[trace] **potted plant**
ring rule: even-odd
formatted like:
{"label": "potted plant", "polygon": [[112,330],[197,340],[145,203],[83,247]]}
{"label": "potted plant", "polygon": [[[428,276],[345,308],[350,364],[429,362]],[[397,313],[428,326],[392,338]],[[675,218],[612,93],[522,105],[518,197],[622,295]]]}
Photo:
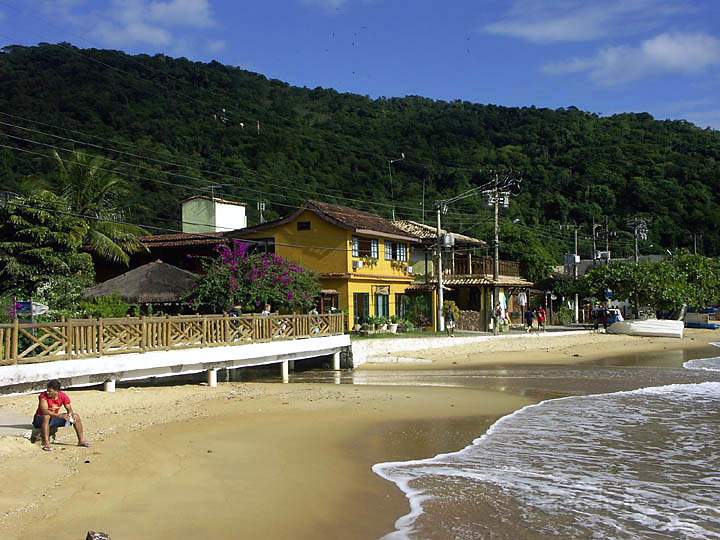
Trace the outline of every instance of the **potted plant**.
{"label": "potted plant", "polygon": [[382,316],[377,316],[379,317],[375,317],[374,322],[375,320],[376,329],[381,332],[386,332],[388,329],[388,321],[386,317]]}
{"label": "potted plant", "polygon": [[397,333],[399,324],[399,320],[397,316],[391,316],[390,319],[390,323],[388,327],[389,332],[394,334]]}

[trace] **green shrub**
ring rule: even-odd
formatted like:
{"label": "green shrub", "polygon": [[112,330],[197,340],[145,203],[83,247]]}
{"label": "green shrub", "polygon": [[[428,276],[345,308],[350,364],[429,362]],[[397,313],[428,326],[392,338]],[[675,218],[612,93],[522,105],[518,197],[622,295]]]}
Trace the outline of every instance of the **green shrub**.
{"label": "green shrub", "polygon": [[569,307],[564,305],[557,311],[557,316],[560,324],[564,325],[568,325],[572,323],[574,318],[574,314],[573,310]]}
{"label": "green shrub", "polygon": [[136,306],[128,303],[120,297],[115,294],[110,296],[106,296],[94,298],[90,300],[81,302],[80,306],[85,315],[89,317],[106,318],[121,318],[127,316],[130,311]]}

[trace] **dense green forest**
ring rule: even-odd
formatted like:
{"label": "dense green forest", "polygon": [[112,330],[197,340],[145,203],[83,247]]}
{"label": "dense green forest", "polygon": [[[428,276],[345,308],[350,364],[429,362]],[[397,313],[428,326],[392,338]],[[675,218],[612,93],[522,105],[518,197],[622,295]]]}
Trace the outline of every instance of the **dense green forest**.
{"label": "dense green forest", "polygon": [[[511,108],[458,101],[446,102],[417,97],[376,99],[319,88],[300,88],[217,62],[206,64],[161,56],[130,56],[120,52],[44,44],[34,47],[6,46],[0,55],[0,188],[20,193],[29,177],[52,181],[58,167],[49,156],[54,149],[70,158],[65,149],[103,155],[134,187],[124,200],[123,220],[163,229],[179,229],[180,200],[213,189],[217,195],[248,202],[251,220],[257,220],[256,202],[266,201],[266,218],[287,214],[309,197],[362,208],[390,217],[394,205],[397,218],[433,221],[435,200],[450,197],[488,181],[491,168],[512,168],[523,180],[519,191],[503,214],[503,255],[541,264],[562,263],[562,254],[572,250],[572,225],[580,226],[580,247],[585,258],[591,254],[592,221],[597,222],[598,248],[604,248],[606,231],[613,256],[629,255],[634,241],[627,222],[636,216],[648,219],[649,237],[640,244],[643,254],[696,246],[699,252],[716,256],[720,250],[720,133],[680,121],[658,121],[646,113],[602,117],[576,109]],[[480,195],[451,206],[444,218],[449,228],[490,239],[491,219],[486,200]]]}

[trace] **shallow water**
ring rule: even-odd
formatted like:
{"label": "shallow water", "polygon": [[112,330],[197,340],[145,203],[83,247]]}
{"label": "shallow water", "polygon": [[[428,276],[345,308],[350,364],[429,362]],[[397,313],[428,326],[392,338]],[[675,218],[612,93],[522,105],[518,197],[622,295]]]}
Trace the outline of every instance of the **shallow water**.
{"label": "shallow water", "polygon": [[373,471],[396,484],[407,494],[412,511],[401,518],[387,538],[655,538],[720,538],[720,471],[720,358],[692,358],[699,353],[673,353],[638,355],[575,366],[488,368],[469,370],[406,372],[356,372],[352,377],[354,384],[420,384],[491,388],[531,395],[558,392],[558,398],[543,401],[504,417],[466,449],[424,460],[378,464]]}

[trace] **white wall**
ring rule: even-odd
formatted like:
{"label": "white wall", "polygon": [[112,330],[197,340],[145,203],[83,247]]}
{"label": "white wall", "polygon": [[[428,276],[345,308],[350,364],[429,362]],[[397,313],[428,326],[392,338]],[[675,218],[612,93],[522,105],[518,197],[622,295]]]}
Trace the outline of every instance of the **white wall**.
{"label": "white wall", "polygon": [[215,202],[215,231],[218,232],[241,229],[247,227],[246,207],[240,205]]}
{"label": "white wall", "polygon": [[65,387],[73,387],[97,385],[109,380],[131,380],[189,374],[214,369],[229,369],[307,359],[333,354],[349,347],[350,340],[348,335],[329,336],[240,345],[113,355],[94,358],[4,366],[0,366],[0,393],[24,392],[43,387],[49,379],[61,379]]}

